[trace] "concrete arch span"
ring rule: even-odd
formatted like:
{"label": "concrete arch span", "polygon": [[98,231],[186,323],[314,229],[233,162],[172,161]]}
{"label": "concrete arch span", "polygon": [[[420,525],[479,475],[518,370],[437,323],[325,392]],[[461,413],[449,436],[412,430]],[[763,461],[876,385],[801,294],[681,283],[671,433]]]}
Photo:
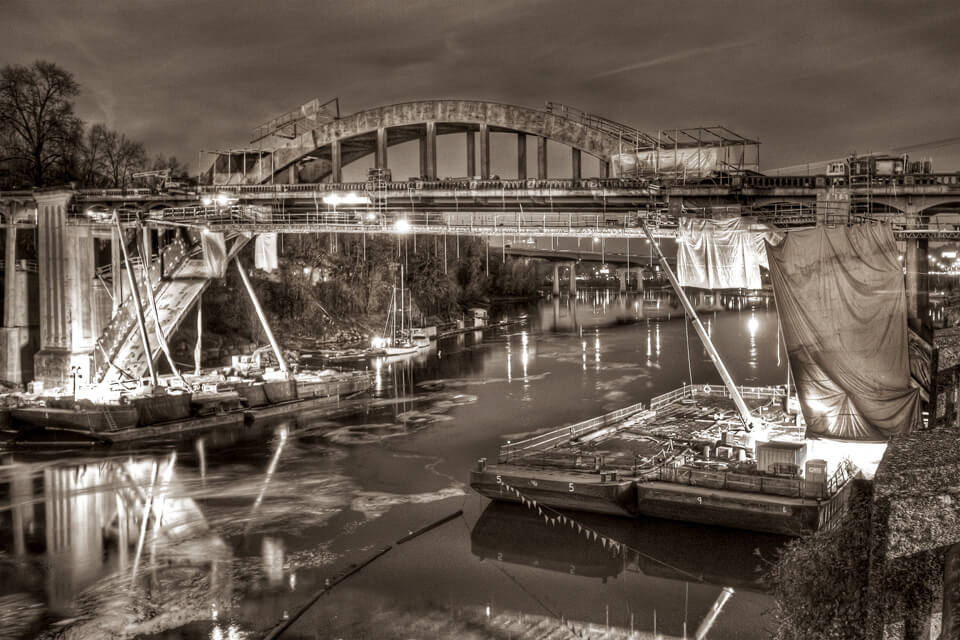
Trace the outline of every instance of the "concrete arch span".
{"label": "concrete arch span", "polygon": [[388,105],[362,111],[320,124],[292,139],[271,135],[255,143],[256,151],[248,152],[246,163],[235,154],[229,157],[221,156],[216,163],[216,171],[233,183],[269,182],[271,176],[287,171],[291,165],[307,158],[320,163],[317,173],[322,177],[329,176],[338,153],[340,166],[372,153],[385,156],[376,160],[379,167],[386,158],[382,148],[420,138],[429,140],[431,136],[462,132],[480,132],[482,146],[484,132],[503,132],[524,134],[556,142],[605,161],[621,149],[621,141],[612,135],[574,120],[541,110],[496,102],[461,100],[429,100]]}

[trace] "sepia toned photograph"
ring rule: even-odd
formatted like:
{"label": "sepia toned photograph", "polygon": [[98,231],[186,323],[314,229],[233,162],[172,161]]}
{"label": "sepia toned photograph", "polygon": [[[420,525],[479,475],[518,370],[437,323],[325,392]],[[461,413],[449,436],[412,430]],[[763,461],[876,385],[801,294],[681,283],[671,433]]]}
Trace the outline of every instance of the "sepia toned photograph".
{"label": "sepia toned photograph", "polygon": [[0,640],[960,640],[960,5],[950,2],[731,0],[289,0],[4,0],[0,16]]}

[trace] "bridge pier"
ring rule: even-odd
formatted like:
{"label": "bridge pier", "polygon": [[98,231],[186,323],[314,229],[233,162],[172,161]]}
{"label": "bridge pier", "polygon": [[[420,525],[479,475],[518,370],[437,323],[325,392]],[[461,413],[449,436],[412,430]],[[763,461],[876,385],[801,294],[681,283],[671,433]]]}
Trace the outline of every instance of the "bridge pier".
{"label": "bridge pier", "polygon": [[331,169],[330,182],[335,183],[342,183],[342,148],[340,139],[336,139],[331,142]]}
{"label": "bridge pier", "polygon": [[576,270],[575,268],[576,264],[575,262],[569,262],[569,294],[571,298],[575,298],[577,295]]}
{"label": "bridge pier", "polygon": [[537,138],[538,178],[541,179],[546,179],[548,175],[547,139],[541,136]]}
{"label": "bridge pier", "polygon": [[3,326],[0,330],[0,355],[3,359],[0,381],[6,384],[21,385],[33,378],[33,355],[36,339],[36,327],[31,327],[30,298],[30,292],[38,290],[35,274],[31,274],[26,268],[18,268],[19,264],[16,251],[17,241],[17,214],[23,207],[16,203],[10,203],[6,218],[6,235],[4,245],[4,289]]}
{"label": "bridge pier", "polygon": [[624,294],[628,291],[628,281],[630,270],[626,268],[617,268],[616,271],[618,276],[619,282],[619,293]]}
{"label": "bridge pier", "polygon": [[66,385],[71,377],[71,371],[75,366],[81,382],[90,381],[92,373],[92,353],[97,335],[96,307],[93,288],[94,270],[94,243],[91,228],[78,225],[66,227],[66,211],[73,193],[67,190],[35,191],[38,213],[38,259],[40,290],[40,350],[34,356],[34,379],[42,381],[47,385]]}
{"label": "bridge pier", "polygon": [[476,143],[475,132],[469,129],[466,133],[466,169],[467,177],[472,178],[476,176]]}
{"label": "bridge pier", "polygon": [[600,166],[600,178],[605,179],[610,177],[610,165],[609,161],[601,159],[599,162]]}
{"label": "bridge pier", "polygon": [[527,147],[526,134],[522,133],[517,133],[517,180],[525,180],[527,177]]}
{"label": "bridge pier", "polygon": [[479,124],[480,152],[480,175],[482,179],[489,179],[491,175],[490,141],[489,130],[489,126],[485,123]]}
{"label": "bridge pier", "polygon": [[[387,168],[388,161],[387,150],[388,146],[387,129],[383,127],[377,129],[375,160],[375,168],[382,169]],[[421,167],[423,167],[424,158],[423,141],[421,141]]]}
{"label": "bridge pier", "polygon": [[572,160],[572,179],[576,181],[581,180],[581,151],[576,148],[571,148]]}
{"label": "bridge pier", "polygon": [[560,287],[559,264],[555,262],[552,267],[553,274],[552,285],[552,293],[555,298],[560,296]]}
{"label": "bridge pier", "polygon": [[436,122],[432,121],[428,121],[424,124],[426,128],[424,149],[426,156],[424,160],[425,172],[424,177],[430,180],[435,180],[437,176],[437,153],[436,130]]}

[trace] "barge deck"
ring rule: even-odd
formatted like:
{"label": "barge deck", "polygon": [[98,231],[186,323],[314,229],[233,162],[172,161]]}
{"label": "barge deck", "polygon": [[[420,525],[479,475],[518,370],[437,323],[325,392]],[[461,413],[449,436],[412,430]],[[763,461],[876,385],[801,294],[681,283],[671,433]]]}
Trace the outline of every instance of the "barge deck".
{"label": "barge deck", "polygon": [[[493,500],[559,509],[629,516],[647,516],[797,536],[831,526],[845,508],[853,469],[842,464],[831,478],[803,479],[796,468],[792,473],[766,473],[765,469],[758,470],[753,450],[755,436],[741,431],[738,414],[724,387],[685,387],[653,399],[649,407],[637,404],[590,420],[502,446],[497,464],[488,466],[483,458],[471,474],[471,487]],[[739,389],[753,412],[762,414],[768,429],[760,436],[775,445],[803,447],[802,431],[783,407],[785,392],[781,387],[746,387]]]}

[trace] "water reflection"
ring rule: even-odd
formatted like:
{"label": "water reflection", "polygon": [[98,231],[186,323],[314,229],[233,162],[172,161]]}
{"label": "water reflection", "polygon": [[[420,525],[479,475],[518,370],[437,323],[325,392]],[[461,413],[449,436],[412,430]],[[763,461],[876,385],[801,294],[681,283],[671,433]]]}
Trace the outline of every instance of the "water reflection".
{"label": "water reflection", "polygon": [[[720,619],[725,607],[737,605],[731,598],[755,602],[766,599],[761,570],[754,561],[757,554],[772,557],[785,539],[771,535],[745,536],[731,530],[708,528],[650,518],[640,523],[620,518],[574,513],[563,526],[549,526],[533,511],[520,505],[492,503],[484,510],[471,531],[471,552],[480,559],[492,561],[509,574],[512,566],[531,567],[541,571],[599,580],[602,585],[618,578],[627,594],[635,594],[628,609],[617,605],[615,615],[610,617],[610,605],[598,606],[594,599],[582,597],[583,591],[556,591],[549,593],[553,610],[575,629],[609,625],[623,632],[644,632],[683,638],[696,629],[692,637],[705,637],[714,624],[730,625],[733,621]],[[583,532],[598,531],[608,540],[617,542],[616,549]],[[501,600],[498,605],[516,610],[517,604]],[[539,612],[527,609],[526,615]]]}
{"label": "water reflection", "polygon": [[[528,310],[529,324],[460,334],[410,358],[361,363],[375,371],[376,387],[370,404],[351,416],[312,414],[124,451],[7,454],[0,469],[0,619],[19,618],[18,637],[33,637],[52,622],[68,618],[71,637],[95,638],[119,629],[141,634],[169,632],[170,639],[255,636],[299,606],[333,574],[382,544],[464,505],[476,527],[448,526],[420,545],[408,544],[384,568],[349,583],[312,621],[332,635],[354,637],[372,621],[367,604],[382,606],[384,624],[409,623],[409,636],[424,636],[420,622],[476,615],[495,637],[507,610],[531,617],[552,615],[535,602],[556,599],[580,621],[602,625],[609,605],[612,625],[628,629],[631,610],[637,629],[652,629],[654,611],[665,634],[683,633],[684,610],[691,634],[727,586],[735,590],[709,637],[756,637],[761,603],[749,554],[759,537],[739,531],[726,536],[698,528],[674,530],[667,524],[596,521],[590,525],[646,553],[618,560],[558,531],[540,532],[520,514],[490,509],[466,487],[467,472],[478,457],[491,455],[504,440],[593,416],[674,388],[689,378],[682,310],[673,296],[650,293],[623,296],[587,292],[572,304],[554,298]],[[737,381],[774,384],[786,376],[776,361],[776,318],[761,301],[750,304],[751,313],[728,312],[734,297],[703,297],[696,302],[707,311],[706,322]],[[689,346],[694,381],[714,383],[717,375],[692,331]]]}

